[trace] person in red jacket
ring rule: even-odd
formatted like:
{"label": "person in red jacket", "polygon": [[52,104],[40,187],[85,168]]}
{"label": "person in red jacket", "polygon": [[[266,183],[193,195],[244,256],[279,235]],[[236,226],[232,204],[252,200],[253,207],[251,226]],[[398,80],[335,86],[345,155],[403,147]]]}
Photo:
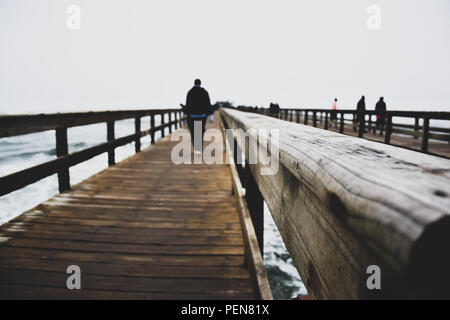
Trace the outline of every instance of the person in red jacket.
{"label": "person in red jacket", "polygon": [[335,127],[337,127],[337,109],[337,98],[335,98],[333,102],[332,109],[330,116],[330,120],[333,124],[334,122]]}

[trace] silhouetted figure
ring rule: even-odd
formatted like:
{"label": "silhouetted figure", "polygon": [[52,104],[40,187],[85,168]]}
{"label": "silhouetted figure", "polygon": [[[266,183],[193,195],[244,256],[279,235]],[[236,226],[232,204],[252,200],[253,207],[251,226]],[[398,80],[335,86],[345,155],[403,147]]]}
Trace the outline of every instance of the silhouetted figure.
{"label": "silhouetted figure", "polygon": [[[188,92],[186,100],[186,104],[183,109],[187,115],[188,119],[188,124],[191,134],[191,139],[194,146],[194,151],[201,152],[203,144],[203,137],[205,130],[206,120],[208,115],[213,113],[214,110],[211,105],[210,98],[208,93],[205,89],[201,87],[201,80],[196,79],[194,83],[194,87]],[[201,145],[194,143],[195,134],[194,129],[197,123],[197,127],[201,124]]]}
{"label": "silhouetted figure", "polygon": [[362,123],[360,122],[364,122],[365,103],[365,96],[362,96],[360,100],[358,101],[356,111],[356,125],[354,125],[354,131],[357,131],[357,129]]}
{"label": "silhouetted figure", "polygon": [[337,126],[337,121],[336,123],[337,117],[337,98],[335,98],[333,102],[332,109],[330,116],[330,118],[331,122],[335,124],[336,128]]}
{"label": "silhouetted figure", "polygon": [[385,124],[386,117],[386,113],[387,107],[386,109],[386,104],[384,101],[384,97],[380,97],[379,101],[377,102],[375,108],[377,121],[376,119],[376,127],[379,131],[380,129],[380,137],[381,135],[382,137]]}
{"label": "silhouetted figure", "polygon": [[270,113],[273,117],[277,117],[278,119],[278,115],[280,111],[280,108],[278,104],[274,103],[270,103],[269,111]]}

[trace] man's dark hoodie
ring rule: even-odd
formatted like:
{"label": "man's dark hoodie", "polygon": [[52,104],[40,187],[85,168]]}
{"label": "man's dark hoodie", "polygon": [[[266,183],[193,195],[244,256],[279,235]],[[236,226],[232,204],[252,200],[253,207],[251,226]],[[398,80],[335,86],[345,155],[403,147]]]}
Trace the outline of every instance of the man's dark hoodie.
{"label": "man's dark hoodie", "polygon": [[211,105],[210,98],[208,92],[203,88],[199,86],[195,86],[187,93],[185,112],[189,114],[195,114],[193,115],[204,114],[209,114],[213,112]]}

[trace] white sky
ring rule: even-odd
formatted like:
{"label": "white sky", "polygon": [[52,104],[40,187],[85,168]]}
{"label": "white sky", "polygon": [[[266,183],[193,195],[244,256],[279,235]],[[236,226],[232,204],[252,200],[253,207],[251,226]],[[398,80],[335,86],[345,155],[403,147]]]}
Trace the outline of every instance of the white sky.
{"label": "white sky", "polygon": [[[450,110],[450,0],[273,0],[70,0],[0,0],[0,113],[44,112],[138,108],[158,108],[179,107],[195,78],[200,77],[213,100],[230,100],[237,104],[267,106],[271,102],[277,102],[284,107],[329,108],[335,96],[339,99],[338,108],[354,108],[360,96],[365,93],[368,109],[373,108],[380,95],[384,95],[389,109]],[[81,30],[69,30],[66,25],[67,16],[66,9],[71,3],[81,7]],[[366,25],[368,5],[378,5],[381,9],[381,30],[369,30]]]}

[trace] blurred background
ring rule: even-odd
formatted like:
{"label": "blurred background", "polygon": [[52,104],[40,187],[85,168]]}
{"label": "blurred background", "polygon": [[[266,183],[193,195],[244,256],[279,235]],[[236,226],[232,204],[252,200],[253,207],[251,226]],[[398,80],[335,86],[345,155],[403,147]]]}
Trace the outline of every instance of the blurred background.
{"label": "blurred background", "polygon": [[[428,110],[449,110],[450,92],[450,2],[446,0],[340,0],[277,0],[226,0],[151,0],[0,0],[0,113],[49,112],[78,110],[138,108],[162,108],[177,107],[196,78],[201,78],[213,100],[230,100],[236,104],[267,106],[273,101],[284,107],[329,108],[336,97],[340,108],[354,108],[360,96],[365,93],[367,109],[372,109],[380,96],[384,96],[389,109]],[[80,29],[70,29],[67,24],[73,22],[75,11],[66,12],[71,5],[79,8]]]}

